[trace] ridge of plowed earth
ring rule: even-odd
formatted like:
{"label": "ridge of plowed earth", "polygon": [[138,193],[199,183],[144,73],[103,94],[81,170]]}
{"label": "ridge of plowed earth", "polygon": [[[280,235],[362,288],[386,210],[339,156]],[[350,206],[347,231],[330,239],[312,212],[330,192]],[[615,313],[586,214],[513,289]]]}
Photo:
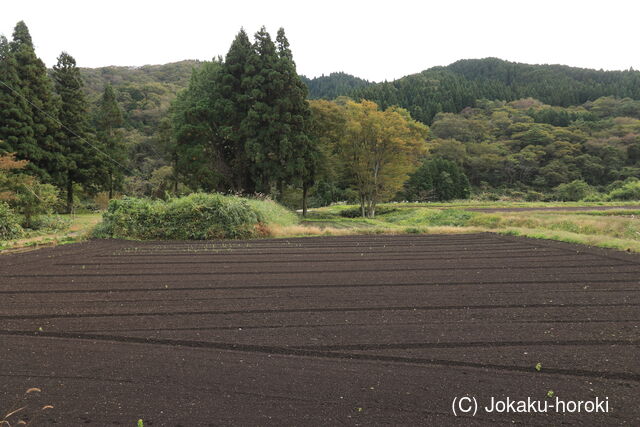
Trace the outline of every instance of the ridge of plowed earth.
{"label": "ridge of plowed earth", "polygon": [[[141,417],[146,426],[183,425],[482,425],[521,424],[640,425],[640,255],[567,244],[491,234],[459,235],[355,236],[223,242],[176,242],[93,241],[0,257],[0,340],[2,347],[0,378],[0,411],[6,410],[28,387],[41,387],[40,399],[56,407],[38,416],[37,424],[80,425],[132,425]],[[546,400],[549,389],[563,400],[609,399],[609,413],[488,413],[482,410],[494,398]],[[466,395],[477,397],[481,407],[476,416],[453,416],[452,399]]]}

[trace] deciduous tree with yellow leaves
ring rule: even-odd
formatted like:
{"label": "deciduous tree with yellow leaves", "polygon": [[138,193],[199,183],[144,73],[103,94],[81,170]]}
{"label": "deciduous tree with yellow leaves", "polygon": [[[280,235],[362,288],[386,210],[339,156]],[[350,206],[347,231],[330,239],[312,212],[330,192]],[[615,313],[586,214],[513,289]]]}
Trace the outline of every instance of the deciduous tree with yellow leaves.
{"label": "deciduous tree with yellow leaves", "polygon": [[374,217],[377,204],[391,198],[401,189],[409,174],[416,169],[426,149],[427,126],[412,119],[408,111],[398,107],[390,107],[383,111],[379,109],[376,103],[365,100],[361,102],[347,101],[343,107],[346,119],[344,136],[338,141],[337,149],[354,188],[359,193],[362,216]]}

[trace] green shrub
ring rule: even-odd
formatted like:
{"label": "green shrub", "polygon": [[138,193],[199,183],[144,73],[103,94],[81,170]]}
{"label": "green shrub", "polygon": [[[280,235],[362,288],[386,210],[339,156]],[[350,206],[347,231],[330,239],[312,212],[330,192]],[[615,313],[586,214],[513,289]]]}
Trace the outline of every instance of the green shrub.
{"label": "green shrub", "polygon": [[465,199],[469,198],[470,192],[470,187],[468,179],[462,168],[455,163],[442,158],[433,158],[425,161],[409,178],[406,182],[404,187],[403,196],[406,200],[415,202],[438,201],[446,201],[456,199]]}
{"label": "green shrub", "polygon": [[[356,207],[352,208],[342,209],[339,214],[343,217],[348,218],[353,218],[362,217],[362,212],[360,207]],[[384,215],[389,213],[396,212],[398,208],[386,206],[377,206],[375,212],[377,216]]]}
{"label": "green shrub", "polygon": [[579,201],[583,199],[592,193],[594,193],[594,190],[589,184],[582,180],[575,180],[569,183],[561,184],[554,188],[554,192],[555,196],[558,200],[565,201]]}
{"label": "green shrub", "polygon": [[166,201],[131,198],[112,200],[103,216],[103,225],[97,228],[94,235],[101,237],[148,239],[202,240],[211,239],[238,239],[264,236],[267,232],[263,223],[272,222],[277,215],[274,202],[254,201],[226,195],[198,193]]}
{"label": "green shrub", "polygon": [[0,240],[6,240],[21,237],[23,234],[23,230],[20,225],[20,221],[18,217],[10,208],[5,202],[0,202]]}
{"label": "green shrub", "polygon": [[72,219],[58,215],[40,215],[31,220],[31,229],[36,230],[40,230],[57,231],[66,230],[71,225]]}
{"label": "green shrub", "polygon": [[271,200],[245,199],[251,208],[256,212],[259,222],[267,224],[275,224],[283,226],[296,224],[298,221],[298,216],[293,212],[287,209],[283,206]]}
{"label": "green shrub", "polygon": [[630,180],[623,184],[620,188],[614,189],[606,196],[607,200],[614,201],[623,201],[640,200],[640,181],[636,180]]}

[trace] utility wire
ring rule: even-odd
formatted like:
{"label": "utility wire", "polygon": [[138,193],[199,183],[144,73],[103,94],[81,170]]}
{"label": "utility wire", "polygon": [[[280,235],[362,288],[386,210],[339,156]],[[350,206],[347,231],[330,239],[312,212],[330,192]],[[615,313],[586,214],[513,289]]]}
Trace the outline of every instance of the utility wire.
{"label": "utility wire", "polygon": [[0,80],[0,83],[6,87],[33,107],[46,116],[59,124],[63,128],[76,137],[87,144],[99,153],[103,154],[106,157],[114,163],[132,175],[135,173],[119,162],[108,154],[101,150],[97,147],[89,142],[86,138],[82,137],[61,122],[58,118],[53,116],[47,112],[43,110],[33,103],[21,93],[16,90],[10,86],[4,81]]}

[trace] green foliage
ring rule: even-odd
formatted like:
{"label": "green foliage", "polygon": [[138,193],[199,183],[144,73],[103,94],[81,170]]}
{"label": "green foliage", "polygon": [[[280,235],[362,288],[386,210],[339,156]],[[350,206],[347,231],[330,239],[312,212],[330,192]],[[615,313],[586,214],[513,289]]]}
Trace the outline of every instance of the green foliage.
{"label": "green foliage", "polygon": [[310,79],[304,76],[300,76],[301,80],[305,83],[309,91],[309,99],[321,99],[332,100],[340,96],[348,94],[359,88],[366,87],[374,83],[342,72],[329,73],[329,76],[321,76]]}
{"label": "green foliage", "polygon": [[470,193],[470,189],[469,182],[463,170],[458,165],[451,161],[439,158],[426,160],[410,177],[404,187],[403,195],[407,200],[419,202],[432,201],[447,201],[455,199],[465,199],[469,197]]}
{"label": "green foliage", "polygon": [[561,184],[554,189],[554,194],[557,199],[563,201],[577,201],[582,200],[594,192],[594,190],[589,184],[582,180],[576,180],[565,184]]}
{"label": "green foliage", "polygon": [[62,231],[68,229],[72,222],[70,218],[59,215],[51,214],[46,215],[41,215],[37,216],[32,220],[30,228],[33,230],[48,231],[53,232]]}
{"label": "green foliage", "polygon": [[[356,218],[362,216],[362,212],[360,207],[355,207],[353,208],[344,209],[339,212],[340,217],[351,218]],[[379,215],[384,215],[389,213],[397,211],[397,208],[386,206],[378,206],[376,210],[376,215],[381,216]]]}
{"label": "green foliage", "polygon": [[339,137],[334,148],[342,166],[345,179],[357,193],[363,216],[374,217],[378,203],[389,200],[401,189],[408,176],[417,166],[418,160],[426,151],[425,140],[428,134],[428,127],[413,120],[407,111],[396,107],[390,107],[383,111],[373,102],[365,101],[358,103],[346,99],[342,104],[343,126],[344,130],[338,133]]}
{"label": "green foliage", "polygon": [[[195,240],[218,239],[237,239],[259,237],[266,231],[259,225],[267,221],[274,221],[281,213],[272,205],[268,205],[269,202],[253,202],[238,197],[215,194],[196,193],[188,196],[167,201],[152,201],[147,199],[127,198],[111,201],[104,215],[103,225],[99,231],[100,235],[116,238],[151,239],[182,239]],[[263,203],[267,206],[256,206]]]}
{"label": "green foliage", "polygon": [[640,200],[640,180],[630,180],[626,182],[619,188],[613,189],[606,197],[607,200],[617,201],[621,201]]}
{"label": "green foliage", "polygon": [[[435,67],[394,81],[375,84],[338,94],[375,101],[384,108],[391,105],[398,105],[409,110],[414,118],[428,124],[441,112],[457,113],[468,107],[481,106],[481,99],[510,101],[531,97],[551,105],[566,107],[572,105],[577,105],[607,96],[640,100],[640,72],[631,70],[625,71],[601,71],[556,65],[533,65],[504,61],[494,57],[475,60],[460,60],[446,67]],[[593,117],[589,114],[573,114],[559,110],[536,112],[535,121],[560,126],[567,126],[568,122],[579,119],[587,121]],[[629,100],[621,109],[602,101],[594,106],[594,114],[640,117],[640,103]]]}
{"label": "green foliage", "polygon": [[15,56],[11,53],[9,43],[4,36],[0,34],[0,80],[5,84],[0,84],[0,152],[16,152],[19,148],[36,146],[34,134],[33,121],[27,101],[19,92],[20,83]]}
{"label": "green foliage", "polygon": [[17,153],[18,159],[29,159],[28,171],[46,182],[56,182],[61,171],[60,166],[64,163],[59,144],[59,125],[56,119],[59,109],[58,100],[53,91],[51,79],[47,76],[47,70],[44,64],[36,55],[29,31],[24,22],[20,21],[15,27],[12,40],[7,46],[5,40],[0,41],[0,59],[3,78],[8,78],[13,90],[6,88],[2,91],[10,90],[14,99],[8,111],[0,115],[0,137],[8,137],[4,144],[10,144],[5,150]]}
{"label": "green foliage", "polygon": [[224,176],[229,176],[229,166],[221,150],[220,139],[216,135],[217,126],[213,126],[214,107],[211,102],[218,97],[218,80],[220,64],[216,62],[208,62],[198,69],[194,70],[189,87],[178,95],[172,110],[172,125],[175,141],[175,146],[172,150],[176,170],[182,182],[191,188],[208,191],[225,190],[224,186],[229,180]]}
{"label": "green foliage", "polygon": [[126,153],[122,137],[121,130],[124,124],[121,108],[118,103],[116,97],[116,93],[111,85],[106,85],[97,110],[95,119],[97,132],[101,147],[107,158],[104,162],[104,185],[109,194],[110,200],[116,191],[121,188],[123,180],[123,173],[122,166],[125,162]]}
{"label": "green foliage", "polygon": [[59,119],[65,125],[61,130],[60,146],[64,161],[64,166],[58,184],[66,189],[67,203],[67,212],[72,212],[74,199],[73,191],[75,183],[92,184],[98,185],[99,169],[109,160],[104,158],[103,154],[94,148],[97,144],[90,130],[88,106],[83,90],[83,83],[74,58],[64,51],[58,58],[58,62],[53,68],[53,79],[55,83],[55,89],[60,98],[60,106]]}
{"label": "green foliage", "polygon": [[59,191],[56,187],[50,184],[43,184],[30,177],[31,179],[23,181],[15,190],[16,196],[10,203],[17,213],[21,214],[24,218],[22,224],[24,227],[31,228],[37,227],[37,215],[50,214],[53,210],[60,202],[58,197]]}
{"label": "green foliage", "polygon": [[246,202],[253,210],[256,214],[259,222],[266,224],[274,224],[282,226],[294,225],[298,222],[298,218],[295,213],[272,200],[268,199],[264,200],[256,199],[244,199]]}
{"label": "green foliage", "polygon": [[18,216],[13,212],[7,203],[0,201],[0,240],[6,240],[21,237],[24,233],[22,228],[20,225],[20,220]]}
{"label": "green foliage", "polygon": [[319,157],[316,141],[308,136],[310,112],[306,98],[307,90],[297,74],[289,44],[283,29],[279,29],[275,44],[263,26],[255,35],[255,41],[252,45],[242,29],[234,40],[224,61],[207,63],[194,73],[188,89],[180,94],[174,105],[172,122],[175,140],[175,161],[177,174],[189,187],[213,191],[274,194],[282,198],[286,184],[302,187],[305,200],[308,188],[314,183]]}

